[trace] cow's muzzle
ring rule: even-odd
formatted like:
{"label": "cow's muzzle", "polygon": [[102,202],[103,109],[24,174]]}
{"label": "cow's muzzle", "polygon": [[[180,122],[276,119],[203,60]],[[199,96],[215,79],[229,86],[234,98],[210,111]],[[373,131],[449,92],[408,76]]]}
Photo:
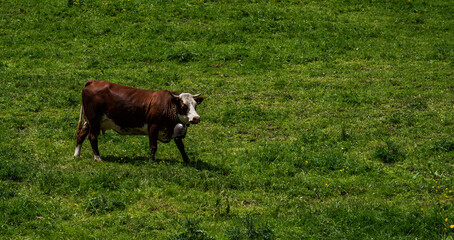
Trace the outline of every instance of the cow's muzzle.
{"label": "cow's muzzle", "polygon": [[196,124],[200,122],[200,117],[198,116],[194,116],[190,122],[192,124]]}

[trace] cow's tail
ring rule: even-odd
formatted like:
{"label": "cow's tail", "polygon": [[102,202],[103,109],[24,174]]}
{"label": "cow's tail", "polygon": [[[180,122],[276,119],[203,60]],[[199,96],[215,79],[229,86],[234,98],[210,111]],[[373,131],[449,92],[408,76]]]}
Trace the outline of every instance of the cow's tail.
{"label": "cow's tail", "polygon": [[[81,100],[81,106],[79,118],[76,134],[77,136],[77,134],[83,126],[83,124],[85,120],[84,116],[82,115],[84,115],[83,104]],[[92,80],[88,80],[85,84],[84,87],[86,87],[96,81],[95,79],[90,79]]]}
{"label": "cow's tail", "polygon": [[83,112],[83,105],[81,102],[81,106],[79,119],[76,133],[77,136],[77,132],[79,132],[82,127],[83,121],[84,121]]}
{"label": "cow's tail", "polygon": [[91,79],[87,81],[84,86],[86,87],[87,86],[96,81],[98,80],[92,79]]}

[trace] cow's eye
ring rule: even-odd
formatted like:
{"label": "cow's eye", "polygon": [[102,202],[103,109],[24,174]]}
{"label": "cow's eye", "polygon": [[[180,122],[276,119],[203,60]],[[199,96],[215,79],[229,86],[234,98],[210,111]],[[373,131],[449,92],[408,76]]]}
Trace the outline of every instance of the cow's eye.
{"label": "cow's eye", "polygon": [[182,109],[183,112],[186,113],[187,113],[188,109],[187,105],[183,104]]}

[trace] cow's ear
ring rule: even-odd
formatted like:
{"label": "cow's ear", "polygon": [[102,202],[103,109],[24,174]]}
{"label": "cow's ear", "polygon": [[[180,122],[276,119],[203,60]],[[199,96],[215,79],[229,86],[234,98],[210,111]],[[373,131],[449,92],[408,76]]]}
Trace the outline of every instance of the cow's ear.
{"label": "cow's ear", "polygon": [[197,95],[193,95],[193,97],[197,104],[199,104],[203,101],[203,97],[199,96],[202,94],[195,94]]}
{"label": "cow's ear", "polygon": [[178,104],[180,102],[180,98],[178,97],[172,97],[171,101],[176,104]]}
{"label": "cow's ear", "polygon": [[195,100],[197,104],[199,104],[205,99],[203,97],[197,96],[198,97],[194,97],[194,101]]}
{"label": "cow's ear", "polygon": [[170,93],[172,97],[171,101],[174,103],[179,103],[180,102],[180,98],[179,95],[175,94],[171,92]]}

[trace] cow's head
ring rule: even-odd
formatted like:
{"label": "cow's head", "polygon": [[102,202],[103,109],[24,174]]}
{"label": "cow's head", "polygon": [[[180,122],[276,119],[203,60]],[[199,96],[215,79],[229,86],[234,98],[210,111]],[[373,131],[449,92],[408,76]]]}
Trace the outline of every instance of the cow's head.
{"label": "cow's head", "polygon": [[197,113],[196,110],[196,106],[202,102],[204,98],[199,95],[201,94],[194,95],[187,93],[182,93],[178,95],[172,93],[173,101],[175,104],[176,102],[177,109],[176,111],[179,119],[182,123],[187,124],[196,124],[200,122],[200,117]]}

